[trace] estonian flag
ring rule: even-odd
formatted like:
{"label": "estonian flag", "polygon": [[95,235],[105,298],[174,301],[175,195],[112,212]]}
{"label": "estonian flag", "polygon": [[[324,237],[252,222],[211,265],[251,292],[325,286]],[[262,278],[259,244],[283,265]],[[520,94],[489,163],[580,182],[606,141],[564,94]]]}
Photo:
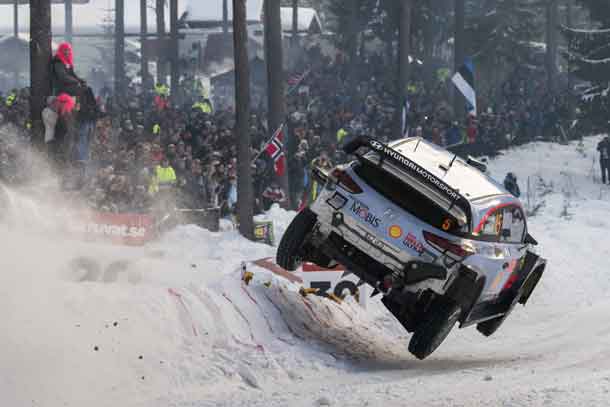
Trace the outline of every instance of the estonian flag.
{"label": "estonian flag", "polygon": [[464,96],[469,104],[468,109],[470,113],[476,116],[477,112],[476,98],[476,94],[474,82],[474,70],[471,58],[467,58],[463,65],[458,70],[451,80]]}

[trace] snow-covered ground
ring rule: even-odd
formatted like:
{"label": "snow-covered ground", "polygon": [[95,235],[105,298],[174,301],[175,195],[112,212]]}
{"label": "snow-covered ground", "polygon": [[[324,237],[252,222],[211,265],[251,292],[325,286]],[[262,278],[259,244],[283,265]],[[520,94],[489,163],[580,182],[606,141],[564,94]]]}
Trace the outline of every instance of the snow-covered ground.
{"label": "snow-covered ground", "polygon": [[[240,281],[240,262],[275,255],[272,247],[245,241],[234,231],[213,233],[191,226],[179,228],[144,249],[74,242],[24,227],[32,224],[34,205],[39,217],[46,216],[42,207],[10,194],[21,210],[11,213],[11,224],[0,227],[0,308],[2,315],[0,334],[0,406],[162,406],[408,406],[607,406],[610,401],[610,322],[608,318],[610,281],[608,231],[610,224],[610,188],[593,181],[596,138],[589,138],[580,152],[576,145],[533,144],[510,150],[490,163],[490,174],[501,181],[508,170],[515,172],[525,195],[530,176],[530,208],[540,207],[528,224],[549,264],[543,280],[526,308],[519,307],[495,336],[486,339],[474,329],[455,330],[440,348],[425,361],[418,361],[407,352],[408,335],[375,298],[366,311],[350,299],[341,305],[316,297],[301,298],[292,284],[250,264],[255,279],[247,286]],[[82,256],[93,259],[101,272],[88,274],[68,267],[71,261]],[[275,208],[267,216],[274,221],[278,239],[293,215]]]}

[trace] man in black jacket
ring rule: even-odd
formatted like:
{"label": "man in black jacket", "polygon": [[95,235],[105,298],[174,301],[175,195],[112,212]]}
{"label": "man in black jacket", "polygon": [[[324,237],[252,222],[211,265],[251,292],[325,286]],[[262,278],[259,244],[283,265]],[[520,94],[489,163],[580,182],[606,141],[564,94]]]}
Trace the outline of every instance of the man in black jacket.
{"label": "man in black jacket", "polygon": [[606,179],[610,184],[610,139],[607,135],[603,140],[599,142],[597,146],[597,150],[600,154],[600,162],[602,177],[602,183],[606,184]]}
{"label": "man in black jacket", "polygon": [[504,180],[504,186],[510,193],[516,197],[520,197],[520,190],[516,176],[511,172],[508,172]]}

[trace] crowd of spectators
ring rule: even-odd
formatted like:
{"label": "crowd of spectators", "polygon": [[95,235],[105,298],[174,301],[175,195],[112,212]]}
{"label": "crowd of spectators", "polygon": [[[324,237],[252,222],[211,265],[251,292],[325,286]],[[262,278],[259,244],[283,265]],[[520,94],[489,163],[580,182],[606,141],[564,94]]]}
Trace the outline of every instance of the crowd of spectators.
{"label": "crowd of spectators", "polygon": [[[98,97],[95,127],[86,143],[76,141],[78,155],[61,155],[62,167],[65,188],[78,191],[90,207],[103,211],[120,212],[144,212],[171,207],[190,208],[220,208],[223,216],[233,214],[237,199],[237,143],[233,129],[235,122],[234,111],[230,106],[215,108],[195,78],[188,77],[183,80],[181,105],[170,102],[166,86],[129,86],[125,91],[125,98],[119,101],[106,88]],[[267,129],[264,108],[253,108],[249,119],[256,213],[276,202],[283,203],[288,196],[295,207],[315,197],[317,187],[309,175],[312,165],[328,168],[347,159],[338,146],[348,134],[362,133],[388,142],[396,135],[397,111],[395,90],[383,63],[374,54],[361,64],[355,75],[340,55],[333,59],[316,54],[315,59],[305,54],[300,65],[309,67],[288,91],[286,125],[287,133],[286,152],[291,191],[282,191],[274,176],[273,163],[261,152],[273,129]],[[487,154],[514,143],[543,138],[555,139],[559,131],[560,99],[549,96],[540,80],[524,80],[524,72],[516,72],[495,94],[484,97],[479,116],[455,115],[447,101],[449,85],[446,78],[427,84],[415,77],[408,88],[410,107],[408,114],[409,134],[426,138],[440,145],[467,146],[471,152]],[[4,124],[9,123],[26,141],[29,135],[27,90],[14,91],[0,99],[0,118]],[[20,149],[0,139],[0,176],[5,180],[17,173],[18,159],[14,156]],[[78,105],[74,114],[81,115]]]}

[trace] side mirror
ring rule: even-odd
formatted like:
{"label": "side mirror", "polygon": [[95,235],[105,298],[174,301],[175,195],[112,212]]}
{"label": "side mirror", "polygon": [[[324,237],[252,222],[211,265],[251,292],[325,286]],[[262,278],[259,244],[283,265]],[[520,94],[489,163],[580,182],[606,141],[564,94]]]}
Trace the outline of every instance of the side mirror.
{"label": "side mirror", "polygon": [[537,239],[536,241],[529,233],[526,236],[525,241],[523,241],[527,244],[536,245],[538,245]]}

